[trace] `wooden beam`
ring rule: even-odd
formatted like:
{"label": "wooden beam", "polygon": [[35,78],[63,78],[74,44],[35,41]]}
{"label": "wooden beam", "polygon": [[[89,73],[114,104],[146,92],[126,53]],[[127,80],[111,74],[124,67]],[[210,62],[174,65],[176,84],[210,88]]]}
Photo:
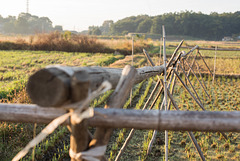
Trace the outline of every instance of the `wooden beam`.
{"label": "wooden beam", "polygon": [[[168,130],[172,130],[177,131],[181,130],[186,131],[225,131],[240,132],[240,111],[225,112],[221,111],[217,112],[201,111],[169,111],[147,110],[149,111],[135,110],[112,109],[94,108],[95,116],[89,119],[89,126],[97,127],[116,128],[126,128],[145,129]],[[48,123],[57,117],[65,113],[65,110],[57,108],[44,108],[34,105],[28,105],[4,104],[0,104],[0,121],[20,122],[39,123]],[[69,124],[69,119],[64,124]]]}
{"label": "wooden beam", "polygon": [[[45,107],[59,107],[68,104],[76,102],[75,98],[71,98],[75,96],[71,93],[74,88],[72,85],[72,76],[75,75],[85,75],[76,77],[80,82],[85,81],[85,77],[90,79],[90,91],[96,90],[103,81],[107,80],[111,83],[113,88],[116,87],[122,73],[122,69],[116,68],[91,67],[79,67],[57,66],[52,66],[40,70],[31,76],[30,76],[29,80],[27,84],[27,91],[33,103]],[[140,83],[142,81],[150,77],[164,73],[164,66],[162,65],[160,66],[148,67],[144,67],[137,69],[137,73],[134,84]],[[85,99],[87,94],[85,90],[85,92],[81,92],[78,94],[82,97],[78,97],[77,102]],[[179,46],[175,51],[173,55],[175,55],[182,44],[183,40],[179,45]],[[173,56],[170,60],[170,63],[168,63],[167,68],[170,66],[174,58]],[[186,55],[190,53],[184,54]]]}
{"label": "wooden beam", "polygon": [[[78,67],[56,66],[45,68],[38,71],[30,77],[27,86],[27,91],[33,103],[37,104],[44,107],[57,107],[68,104],[76,102],[73,98],[75,96],[71,94],[74,88],[71,84],[72,80],[72,76],[78,73],[82,73],[82,77],[80,76],[76,77],[80,82],[86,80],[84,79],[88,77],[90,81],[90,92],[96,89],[100,86],[103,81],[107,80],[111,83],[113,88],[115,88],[121,76],[122,70],[123,69],[115,68],[89,67]],[[148,78],[164,72],[164,66],[157,66],[155,67],[144,67],[137,69],[137,72],[134,84],[140,83],[142,81]],[[88,91],[80,91],[80,96],[77,101],[80,101],[85,99]]]}
{"label": "wooden beam", "polygon": [[[234,49],[230,48],[218,48],[218,51],[240,51],[240,49],[238,48]],[[213,50],[214,52],[215,48],[207,48],[199,47],[199,50]],[[193,48],[193,46],[183,46],[180,48],[182,48],[185,49],[183,48],[188,49]],[[171,48],[175,48],[178,46],[171,45],[167,46]]]}

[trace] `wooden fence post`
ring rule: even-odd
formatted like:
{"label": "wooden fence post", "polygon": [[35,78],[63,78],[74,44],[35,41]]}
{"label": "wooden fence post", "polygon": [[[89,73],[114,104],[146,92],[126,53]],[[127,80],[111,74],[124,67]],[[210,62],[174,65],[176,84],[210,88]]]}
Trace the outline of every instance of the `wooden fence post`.
{"label": "wooden fence post", "polygon": [[[131,89],[134,83],[134,80],[137,72],[135,68],[128,65],[123,69],[122,75],[115,90],[111,96],[110,97],[106,105],[105,104],[105,108],[122,108],[126,100],[129,95]],[[105,128],[97,128],[93,138],[89,145],[90,148],[100,146],[107,145],[111,136],[112,130],[113,129]],[[103,156],[100,158],[98,158],[102,161],[105,160],[105,157]]]}
{"label": "wooden fence post", "polygon": [[212,84],[214,84],[215,77],[216,67],[216,60],[217,50],[217,46],[215,47],[215,51],[214,64],[214,70],[213,73],[214,71],[213,76]]}
{"label": "wooden fence post", "polygon": [[[71,116],[70,120],[71,126],[70,146],[70,149],[76,154],[83,151],[87,150],[89,142],[90,142],[91,138],[91,137],[88,132],[88,127],[87,120],[82,120],[82,122],[80,123],[78,123],[74,120],[76,120],[74,116]],[[71,93],[72,97],[72,101],[75,102],[79,101],[79,98],[87,97],[86,93],[87,94],[89,94],[89,89],[90,83],[89,76],[86,72],[82,71],[78,71],[80,72],[76,72],[71,78],[71,84],[72,88]],[[71,161],[79,161],[74,158],[71,158]],[[70,111],[73,111],[73,109],[70,109]],[[81,95],[84,94],[84,96]]]}

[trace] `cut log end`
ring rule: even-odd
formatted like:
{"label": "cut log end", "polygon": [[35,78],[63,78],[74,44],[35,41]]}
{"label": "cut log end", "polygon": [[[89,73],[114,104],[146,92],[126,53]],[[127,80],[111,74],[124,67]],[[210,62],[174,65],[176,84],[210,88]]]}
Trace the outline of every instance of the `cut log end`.
{"label": "cut log end", "polygon": [[33,103],[37,104],[44,107],[50,107],[48,106],[56,107],[60,106],[69,99],[70,93],[70,77],[64,72],[55,68],[47,68],[49,69],[44,69],[40,70],[31,76],[27,84],[27,91]]}

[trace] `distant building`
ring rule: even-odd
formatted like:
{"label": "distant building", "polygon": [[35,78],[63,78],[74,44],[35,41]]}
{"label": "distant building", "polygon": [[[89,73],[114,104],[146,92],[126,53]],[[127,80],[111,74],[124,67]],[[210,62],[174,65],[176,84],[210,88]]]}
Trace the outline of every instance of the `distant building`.
{"label": "distant building", "polygon": [[233,41],[233,38],[228,36],[227,36],[223,38],[222,37],[222,41]]}
{"label": "distant building", "polygon": [[146,36],[146,33],[128,33],[126,36],[128,37],[137,36]]}
{"label": "distant building", "polygon": [[62,32],[63,31],[63,27],[60,25],[56,25],[54,28],[55,32],[56,31]]}
{"label": "distant building", "polygon": [[129,34],[125,35],[125,37],[133,37],[133,36],[145,38],[145,39],[149,38],[153,39],[157,40],[155,39],[160,39],[161,37],[161,35],[160,34],[156,34],[142,33],[127,33]]}

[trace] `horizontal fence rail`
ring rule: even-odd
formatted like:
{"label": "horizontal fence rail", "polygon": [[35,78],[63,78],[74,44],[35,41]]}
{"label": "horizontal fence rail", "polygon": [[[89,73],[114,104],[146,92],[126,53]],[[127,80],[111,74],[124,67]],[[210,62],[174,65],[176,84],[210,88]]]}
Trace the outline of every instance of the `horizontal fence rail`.
{"label": "horizontal fence rail", "polygon": [[[238,49],[230,48],[217,48],[217,50],[218,51],[240,51],[239,47]],[[205,48],[199,47],[199,50],[214,50],[215,52],[216,49],[214,48]],[[182,46],[181,48],[189,49],[193,48],[193,46]],[[168,47],[175,48],[178,46],[170,45]]]}
{"label": "horizontal fence rail", "polygon": [[[147,129],[165,130],[182,131],[209,131],[240,132],[240,112],[236,111],[232,112],[221,111],[217,112],[201,111],[169,111],[147,110],[149,111],[135,110],[112,109],[94,108],[94,116],[88,120],[89,126],[97,127],[116,128],[124,128]],[[11,104],[0,104],[0,120],[3,121],[17,122],[48,123],[57,117],[62,115],[66,113],[64,109],[56,108],[43,108],[36,105],[29,105],[21,104],[23,105]],[[69,120],[63,124],[69,124]]]}

